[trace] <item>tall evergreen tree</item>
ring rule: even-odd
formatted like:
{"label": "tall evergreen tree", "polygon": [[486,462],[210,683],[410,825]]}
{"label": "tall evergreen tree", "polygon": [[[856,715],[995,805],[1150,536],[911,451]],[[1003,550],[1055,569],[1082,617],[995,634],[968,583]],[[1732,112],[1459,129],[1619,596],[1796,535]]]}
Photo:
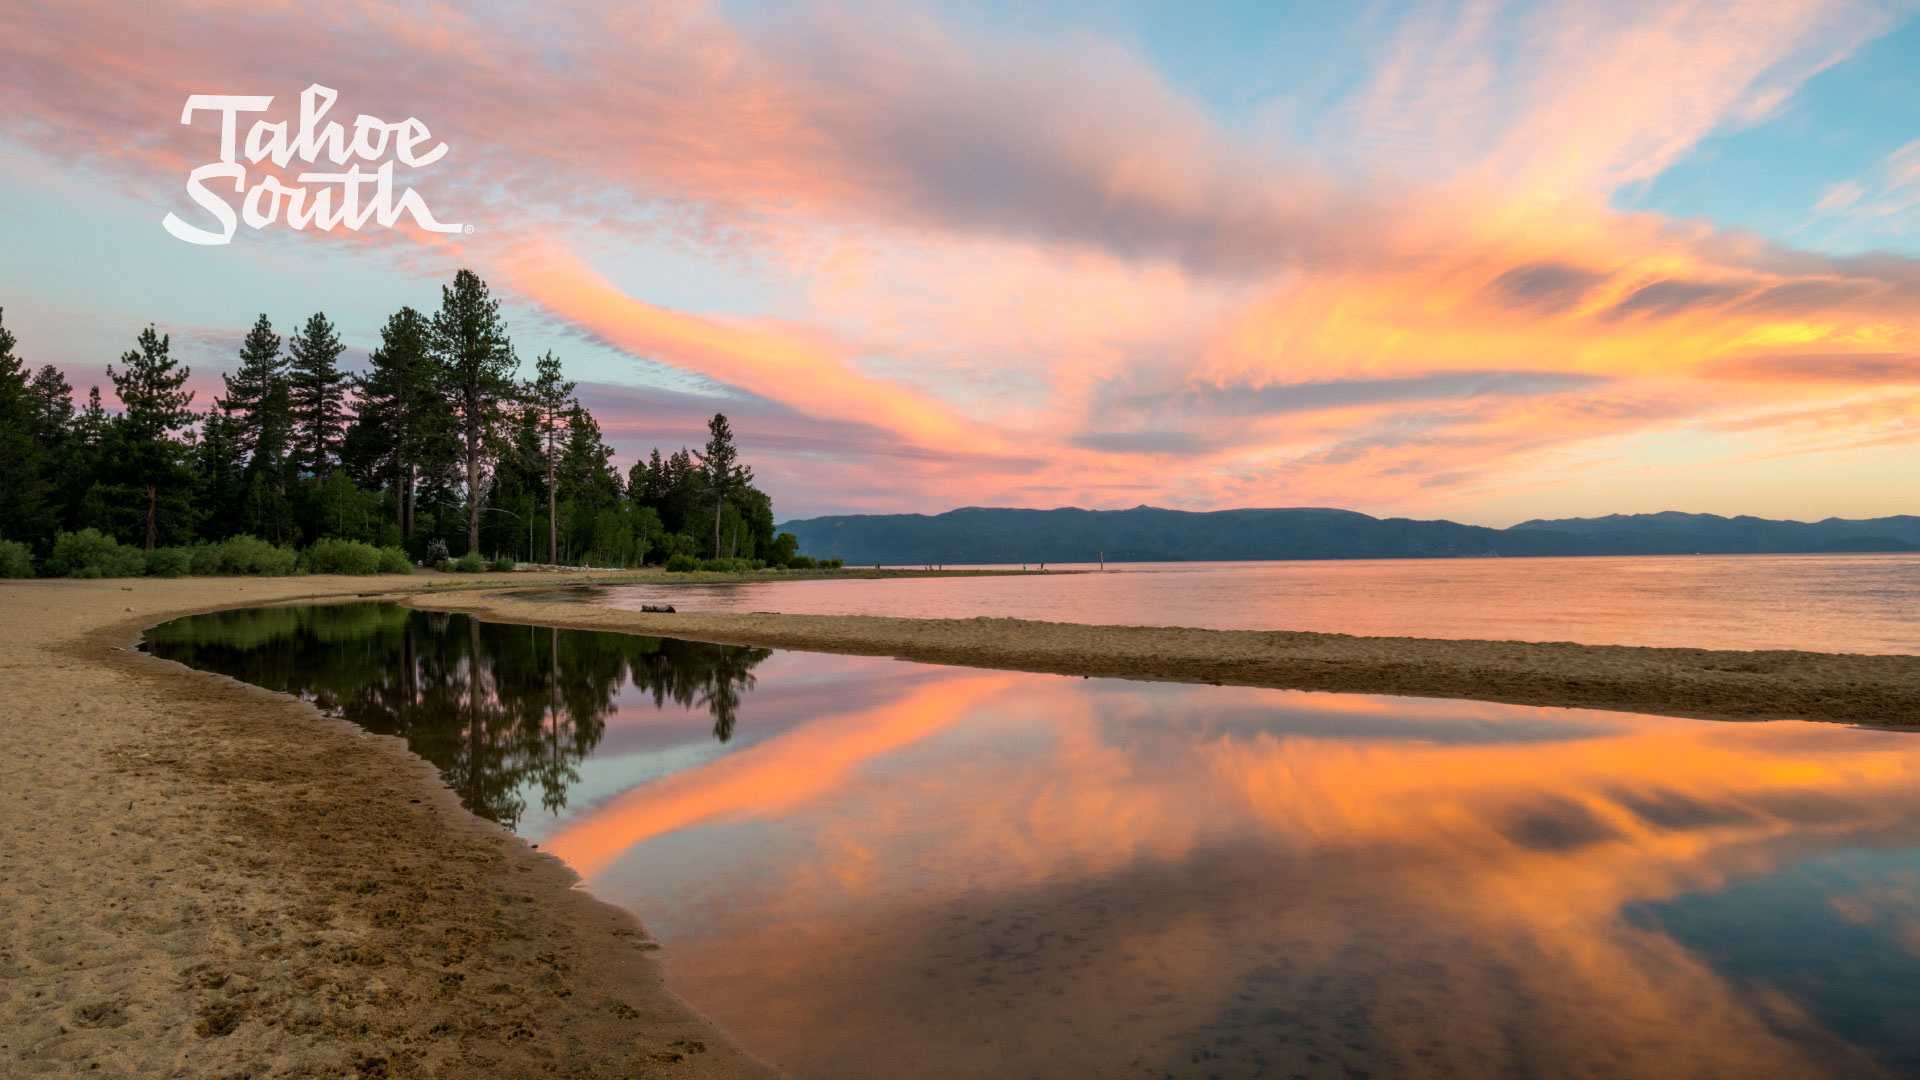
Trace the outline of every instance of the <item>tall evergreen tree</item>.
{"label": "tall evergreen tree", "polygon": [[505,323],[500,318],[498,301],[492,298],[484,281],[470,270],[461,269],[450,286],[443,286],[441,306],[432,323],[433,354],[442,368],[443,386],[458,428],[468,501],[468,551],[479,551],[482,481],[504,406],[514,398],[516,389],[512,376],[517,365]]}
{"label": "tall evergreen tree", "polygon": [[234,417],[236,446],[241,458],[250,458],[258,447],[261,428],[267,418],[261,411],[276,386],[285,380],[287,361],[282,352],[282,339],[273,330],[267,315],[262,312],[242,342],[239,367],[235,372],[223,375],[226,393],[219,403]]}
{"label": "tall evergreen tree", "polygon": [[248,531],[277,543],[289,539],[293,530],[292,509],[288,494],[290,477],[296,468],[292,453],[293,421],[288,380],[274,379],[254,411],[253,422],[254,449],[246,463],[243,479],[244,499],[243,517]]}
{"label": "tall evergreen tree", "polygon": [[41,367],[29,385],[28,392],[34,404],[35,420],[35,437],[45,446],[53,445],[66,435],[75,413],[72,397],[73,389],[60,370],[49,364]]}
{"label": "tall evergreen tree", "polygon": [[722,515],[729,498],[750,485],[753,479],[751,469],[737,465],[737,451],[729,423],[724,414],[716,413],[709,423],[710,436],[703,453],[697,455],[704,475],[708,497],[713,501],[713,557],[720,557]]}
{"label": "tall evergreen tree", "polygon": [[560,360],[550,350],[536,361],[536,378],[524,389],[525,397],[541,441],[541,456],[545,469],[549,532],[549,559],[557,562],[558,524],[558,487],[556,482],[562,438],[562,428],[567,426],[567,418],[579,406],[571,400],[577,383],[563,378]]}
{"label": "tall evergreen tree", "polygon": [[48,501],[56,529],[67,526],[91,477],[90,453],[80,440],[76,430],[76,411],[73,401],[73,388],[60,370],[49,364],[41,367],[29,385],[28,392],[34,407],[33,433],[47,467],[46,475],[52,486]]}
{"label": "tall evergreen tree", "polygon": [[656,446],[651,451],[649,458],[643,461],[637,460],[629,470],[627,485],[628,496],[637,506],[650,506],[657,510],[664,501],[665,493],[665,465],[659,450]]}
{"label": "tall evergreen tree", "polygon": [[130,480],[144,488],[146,501],[144,546],[150,551],[156,544],[159,489],[180,483],[180,433],[194,421],[189,407],[195,393],[183,389],[191,369],[178,366],[170,354],[170,340],[151,325],[138,336],[137,348],[123,354],[118,372],[109,364],[108,374],[125,409],[118,430],[118,449]]}
{"label": "tall evergreen tree", "polygon": [[334,326],[323,313],[314,313],[287,342],[288,361],[286,377],[293,424],[294,464],[320,478],[329,473],[337,459],[345,428],[347,377],[337,363],[345,348]]}
{"label": "tall evergreen tree", "polygon": [[240,507],[243,470],[238,447],[239,423],[223,405],[208,412],[202,419],[200,438],[194,449],[197,494],[202,520],[215,523],[214,532],[221,536],[230,531]]}
{"label": "tall evergreen tree", "polygon": [[24,360],[15,355],[16,337],[0,322],[0,537],[35,543],[50,537],[54,526],[48,463],[35,432],[41,415]]}
{"label": "tall evergreen tree", "polygon": [[444,397],[441,371],[432,354],[432,326],[426,316],[411,307],[404,307],[389,318],[381,331],[381,342],[372,355],[369,373],[360,381],[356,424],[369,427],[389,463],[390,477],[396,496],[396,519],[404,538],[414,534],[417,491],[422,470],[435,467],[452,457],[452,417]]}
{"label": "tall evergreen tree", "polygon": [[604,507],[617,502],[620,495],[619,475],[610,464],[614,450],[603,441],[601,428],[590,413],[577,400],[570,402],[563,424],[568,437],[558,463],[558,484],[568,490],[570,499],[595,507]]}
{"label": "tall evergreen tree", "polygon": [[89,387],[87,404],[76,414],[73,424],[73,431],[78,443],[89,449],[97,449],[103,446],[107,433],[111,426],[112,418],[105,410],[99,385]]}

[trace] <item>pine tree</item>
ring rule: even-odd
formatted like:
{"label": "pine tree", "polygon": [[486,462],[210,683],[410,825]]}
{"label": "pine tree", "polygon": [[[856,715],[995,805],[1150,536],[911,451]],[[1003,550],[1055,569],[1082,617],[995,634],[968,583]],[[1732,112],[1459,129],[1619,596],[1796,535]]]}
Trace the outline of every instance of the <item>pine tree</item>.
{"label": "pine tree", "polygon": [[288,361],[286,377],[293,424],[294,461],[297,466],[320,478],[332,471],[344,435],[347,377],[337,364],[345,348],[335,328],[322,313],[314,313],[287,342]]}
{"label": "pine tree", "polygon": [[250,458],[257,449],[263,417],[260,411],[275,386],[285,380],[287,362],[281,351],[282,338],[274,332],[267,315],[259,315],[243,341],[240,351],[240,365],[234,373],[222,375],[227,395],[218,403],[230,412],[236,423],[236,448],[242,458]]}
{"label": "pine tree", "polygon": [[52,491],[47,460],[36,434],[40,412],[30,384],[26,363],[14,353],[17,338],[0,322],[0,537],[35,543],[50,538],[55,522],[49,498]]}
{"label": "pine tree", "polygon": [[568,437],[558,465],[558,483],[568,489],[570,498],[582,504],[598,508],[617,503],[620,493],[618,473],[610,465],[614,450],[603,441],[601,428],[589,412],[576,400],[570,401],[563,423]]}
{"label": "pine tree", "polygon": [[254,450],[247,460],[243,480],[245,494],[243,515],[248,531],[275,542],[287,541],[292,531],[292,512],[288,492],[290,475],[296,469],[290,452],[293,429],[289,384],[284,378],[273,381],[254,411]]}
{"label": "pine tree", "polygon": [[567,419],[579,406],[571,400],[577,383],[563,379],[560,360],[550,350],[536,361],[536,378],[526,386],[524,393],[541,441],[541,457],[544,463],[549,522],[549,559],[557,562],[558,524],[557,472],[562,428],[569,427]]}
{"label": "pine tree", "polygon": [[369,372],[360,382],[356,425],[373,429],[372,440],[388,460],[389,475],[396,495],[396,519],[404,538],[414,534],[417,491],[420,473],[449,459],[452,453],[452,418],[444,397],[440,370],[431,354],[432,326],[422,312],[405,306],[389,318],[381,332],[381,343],[372,354]]}
{"label": "pine tree", "polygon": [[102,447],[112,424],[112,418],[104,408],[99,386],[95,385],[89,388],[87,405],[75,416],[73,430],[77,441],[88,450],[96,450]]}
{"label": "pine tree", "polygon": [[483,475],[501,418],[503,406],[514,399],[516,390],[512,376],[517,365],[505,323],[500,318],[498,301],[491,298],[487,285],[470,270],[461,269],[450,286],[443,286],[442,304],[432,323],[433,354],[441,367],[447,399],[458,427],[468,503],[468,551],[478,552],[479,542]]}
{"label": "pine tree", "polygon": [[91,477],[92,458],[76,431],[76,411],[73,401],[73,388],[60,370],[49,364],[41,367],[29,385],[28,393],[33,405],[33,433],[46,465],[46,476],[52,486],[48,500],[55,530],[67,525]]}
{"label": "pine tree", "polygon": [[125,411],[117,427],[121,462],[134,482],[144,487],[146,496],[145,547],[150,551],[156,544],[159,488],[177,484],[180,478],[178,433],[190,425],[194,417],[189,407],[195,393],[183,389],[191,369],[177,366],[170,354],[170,340],[151,325],[138,336],[137,348],[122,355],[120,371],[108,366],[108,374]]}
{"label": "pine tree", "polygon": [[41,367],[29,385],[28,391],[35,408],[35,437],[44,446],[54,446],[65,437],[76,413],[72,400],[73,389],[60,370],[49,364]]}
{"label": "pine tree", "polygon": [[239,509],[243,468],[238,449],[239,422],[223,404],[205,415],[201,423],[201,435],[194,453],[202,521],[214,522],[217,531],[223,535],[229,531]]}
{"label": "pine tree", "polygon": [[713,500],[713,557],[720,558],[721,518],[729,497],[752,483],[751,469],[737,465],[737,451],[729,423],[724,414],[716,413],[709,423],[710,436],[703,453],[697,454],[705,479],[708,497]]}

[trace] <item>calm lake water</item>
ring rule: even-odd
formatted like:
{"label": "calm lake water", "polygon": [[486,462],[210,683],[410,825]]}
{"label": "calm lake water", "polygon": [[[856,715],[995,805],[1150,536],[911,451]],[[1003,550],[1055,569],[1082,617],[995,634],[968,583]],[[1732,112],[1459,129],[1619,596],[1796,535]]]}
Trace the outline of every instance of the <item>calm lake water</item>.
{"label": "calm lake water", "polygon": [[1167,625],[1225,629],[1289,629],[1358,634],[1722,648],[1781,648],[1870,653],[1920,653],[1920,555],[1849,555],[1390,560],[1109,565],[1107,573],[994,578],[803,581],[711,586],[626,586],[596,591],[594,600],[623,608],[668,601],[688,611],[761,611],[802,614],[880,614],[920,618],[1006,617],[1096,624]]}
{"label": "calm lake water", "polygon": [[1920,736],[1789,722],[1738,724],[1463,702],[1063,678],[504,625],[365,604],[199,615],[154,629],[145,646],[156,654],[305,697],[377,731],[404,735],[475,811],[509,825],[577,867],[597,895],[634,908],[664,945],[671,985],[756,1053],[804,1078],[1521,1075],[1871,1076],[1920,1072]]}

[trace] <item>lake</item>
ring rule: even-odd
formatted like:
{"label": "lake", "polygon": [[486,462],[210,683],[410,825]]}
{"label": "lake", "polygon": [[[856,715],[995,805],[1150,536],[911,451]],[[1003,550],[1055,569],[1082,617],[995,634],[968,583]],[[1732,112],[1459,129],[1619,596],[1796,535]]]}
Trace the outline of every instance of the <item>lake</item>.
{"label": "lake", "polygon": [[718,585],[620,586],[575,594],[622,608],[667,601],[682,610],[840,615],[880,614],[914,618],[1002,617],[1097,624],[1184,626],[1217,629],[1303,630],[1351,634],[1743,649],[1789,649],[1873,653],[1920,653],[1920,555],[1795,555],[1110,564],[1106,573],[987,578],[849,579]]}
{"label": "lake", "polygon": [[195,615],[153,629],[143,647],[160,656],[306,698],[371,730],[404,736],[474,811],[514,829],[575,866],[598,896],[633,908],[663,945],[670,985],[754,1052],[800,1077],[1593,1075],[1832,1076],[1920,1073],[1920,742],[1912,733],[1787,722],[1740,724],[1465,702],[1071,678],[495,624],[375,603]]}

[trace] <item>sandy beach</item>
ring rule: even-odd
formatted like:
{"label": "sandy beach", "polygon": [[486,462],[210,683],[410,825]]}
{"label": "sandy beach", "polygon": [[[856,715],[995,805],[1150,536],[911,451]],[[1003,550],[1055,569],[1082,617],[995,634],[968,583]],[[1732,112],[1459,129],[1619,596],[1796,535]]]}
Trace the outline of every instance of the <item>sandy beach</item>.
{"label": "sandy beach", "polygon": [[425,585],[427,578],[11,581],[0,586],[0,1073],[9,1076],[385,1076],[738,1077],[762,1071],[664,989],[652,942],[632,916],[576,890],[573,872],[504,831],[466,813],[429,767],[395,739],[368,736],[295,700],[128,651],[142,628],[179,612]]}
{"label": "sandy beach", "polygon": [[[1920,657],[1726,652],[1069,625],[1013,621],[640,613],[449,587],[452,578],[417,577],[36,581],[0,583],[0,962],[0,1071],[8,1075],[455,1076],[741,1076],[761,1070],[664,988],[655,948],[633,916],[585,895],[566,866],[462,810],[431,769],[394,739],[368,736],[297,701],[130,651],[142,628],[186,612],[296,600],[380,595],[493,619],[1059,673],[1451,697],[1746,719],[1785,717],[1877,724],[1920,721]],[[522,575],[463,580],[462,584],[554,586],[578,578]]]}

